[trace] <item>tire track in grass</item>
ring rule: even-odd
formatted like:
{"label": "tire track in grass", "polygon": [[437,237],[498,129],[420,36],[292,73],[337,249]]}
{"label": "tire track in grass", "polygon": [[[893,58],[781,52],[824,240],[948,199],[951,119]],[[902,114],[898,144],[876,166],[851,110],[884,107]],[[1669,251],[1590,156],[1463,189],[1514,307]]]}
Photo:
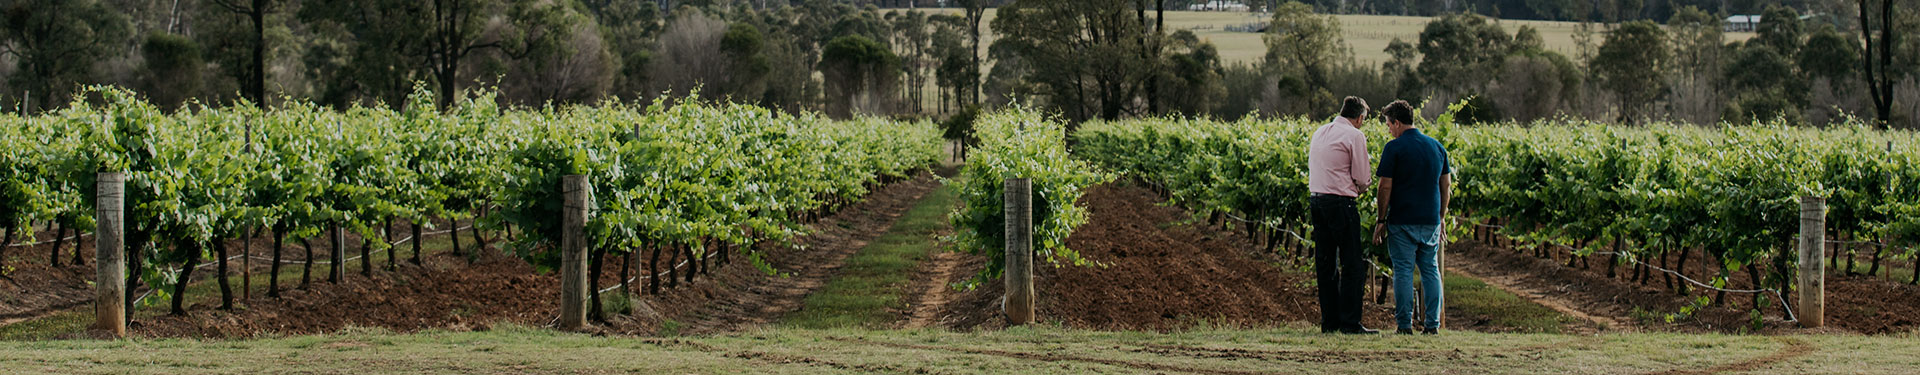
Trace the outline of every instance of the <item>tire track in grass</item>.
{"label": "tire track in grass", "polygon": [[850,371],[896,374],[908,373],[917,374],[946,374],[950,372],[937,371],[922,367],[903,368],[899,366],[879,364],[852,364],[809,357],[780,354],[746,350],[727,350],[703,343],[680,339],[642,339],[641,342],[662,347],[681,347],[690,348],[703,353],[757,362],[784,365],[800,365],[810,367],[824,367]]}
{"label": "tire track in grass", "polygon": [[1742,361],[1714,366],[1704,369],[1675,369],[1664,371],[1647,373],[1651,375],[1698,375],[1745,372],[1759,369],[1766,366],[1807,355],[1817,351],[1817,347],[1799,338],[1776,338],[1774,339],[1787,345],[1771,354]]}
{"label": "tire track in grass", "polygon": [[1596,336],[1581,336],[1573,339],[1513,348],[1494,348],[1467,350],[1455,349],[1362,350],[1309,349],[1305,350],[1272,350],[1160,344],[1145,344],[1129,351],[1148,354],[1173,355],[1213,359],[1256,359],[1274,361],[1306,363],[1332,363],[1426,360],[1468,360],[1486,357],[1503,358],[1514,356],[1539,359],[1548,351],[1588,348],[1599,341]]}
{"label": "tire track in grass", "polygon": [[1283,374],[1283,372],[1212,369],[1199,368],[1135,361],[1089,357],[1085,356],[1000,350],[927,345],[872,341],[854,338],[828,337],[829,340],[846,343],[925,351],[938,351],[979,355],[1045,362],[1080,362],[1151,371],[1190,373],[1220,375],[1246,375]]}

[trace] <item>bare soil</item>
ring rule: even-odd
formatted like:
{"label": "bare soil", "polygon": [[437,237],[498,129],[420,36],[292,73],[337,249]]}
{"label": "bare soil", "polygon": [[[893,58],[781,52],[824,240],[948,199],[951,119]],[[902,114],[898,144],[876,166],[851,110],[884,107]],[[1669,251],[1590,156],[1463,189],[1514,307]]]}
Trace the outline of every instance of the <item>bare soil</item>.
{"label": "bare soil", "polygon": [[773,322],[782,316],[801,308],[807,295],[823,286],[837,274],[845,259],[884,233],[921,198],[941,185],[930,173],[922,173],[914,178],[876,189],[860,202],[843,209],[814,223],[808,235],[794,239],[791,244],[764,243],[759,249],[778,275],[770,275],[759,269],[745,265],[722,269],[708,281],[647,298],[647,303],[666,321],[678,322],[677,333],[700,334],[732,331]]}
{"label": "bare soil", "polygon": [[132,331],[144,335],[158,337],[245,337],[261,334],[306,334],[332,332],[347,327],[381,327],[401,332],[432,328],[459,330],[487,330],[491,325],[507,322],[538,326],[551,323],[558,310],[558,280],[551,274],[536,274],[529,264],[516,259],[491,258],[469,266],[464,258],[443,253],[427,260],[429,267],[404,269],[399,272],[378,271],[372,280],[351,271],[341,284],[331,284],[317,280],[309,289],[284,291],[281,299],[257,298],[236,311],[219,311],[217,301],[189,306],[187,316],[165,316],[139,321]]}
{"label": "bare soil", "polygon": [[938,325],[951,316],[942,314],[947,312],[947,307],[960,296],[961,292],[954,289],[954,284],[962,282],[976,274],[985,264],[985,258],[962,253],[947,251],[937,251],[916,271],[913,283],[909,288],[911,302],[908,310],[904,311],[901,328],[922,328]]}
{"label": "bare soil", "polygon": [[[1035,271],[1042,319],[1080,328],[1111,330],[1174,330],[1200,325],[1249,326],[1316,325],[1320,312],[1310,268],[1298,265],[1293,257],[1269,253],[1243,233],[1200,222],[1182,208],[1162,205],[1165,200],[1142,187],[1121,182],[1092,187],[1078,203],[1089,208],[1092,220],[1068,238],[1068,246],[1103,267],[1054,267],[1043,264]],[[943,325],[959,329],[998,328],[1006,326],[1000,306],[1003,286],[989,281],[954,298],[941,319]],[[1380,283],[1369,281],[1363,322],[1370,327],[1392,327],[1393,305],[1375,303]],[[1476,320],[1460,311],[1448,310],[1449,328],[1498,331],[1499,327],[1460,323]],[[968,277],[979,270],[978,266],[966,269]]]}
{"label": "bare soil", "polygon": [[[319,271],[309,289],[298,289],[298,278],[282,278],[283,298],[272,299],[260,294],[229,311],[219,310],[217,300],[191,303],[186,316],[167,316],[136,320],[133,332],[151,337],[243,337],[330,332],[349,327],[378,327],[400,332],[434,328],[457,330],[485,330],[502,323],[536,326],[551,325],[557,317],[559,292],[557,274],[540,271],[520,259],[501,256],[497,247],[482,253],[478,262],[471,263],[467,257],[443,252],[426,255],[424,267],[403,266],[394,271],[377,264],[372,278],[359,275],[359,267],[349,262],[346,280],[339,284],[328,283]],[[787,244],[761,243],[761,257],[780,274],[774,276],[754,267],[747,251],[732,253],[725,262],[709,257],[692,281],[664,288],[659,295],[647,295],[647,278],[632,283],[634,315],[613,315],[592,329],[602,333],[653,334],[672,326],[675,333],[725,332],[768,322],[800,307],[805,296],[831,278],[844,259],[885,230],[920,198],[940,183],[928,172],[914,178],[875,188],[866,198],[812,224],[809,232]],[[618,285],[621,257],[607,254],[599,289]],[[83,282],[91,277],[91,265],[68,276],[82,283],[64,289],[91,299],[91,291]],[[645,274],[648,260],[644,251],[633,261],[634,274]],[[300,260],[303,253],[296,244],[288,243],[287,260]],[[254,242],[254,255],[271,254],[271,243]],[[358,239],[349,238],[348,254],[358,256]],[[255,260],[254,272],[264,272],[268,261]],[[609,304],[621,292],[617,289],[603,294]],[[465,250],[471,251],[470,233],[463,231]],[[317,254],[325,255],[323,240],[315,243]],[[679,268],[672,276],[684,277],[690,266]],[[660,268],[664,276],[669,259],[663,255]],[[33,310],[42,313],[62,309],[56,306]],[[229,265],[239,271],[238,260]]]}
{"label": "bare soil", "polygon": [[[1448,267],[1480,276],[1484,280],[1519,290],[1518,294],[1550,305],[1558,303],[1617,324],[1614,328],[1628,328],[1715,332],[1753,332],[1751,312],[1754,308],[1752,294],[1728,293],[1721,304],[1708,306],[1690,317],[1681,317],[1669,325],[1663,316],[1679,312],[1699,296],[1716,297],[1718,293],[1694,288],[1685,296],[1668,287],[1669,275],[1651,269],[1645,282],[1633,282],[1634,267],[1625,263],[1615,268],[1615,277],[1606,277],[1606,257],[1597,255],[1568,268],[1569,254],[1564,251],[1552,251],[1549,258],[1536,257],[1532,249],[1517,250],[1476,241],[1463,241],[1449,247]],[[1882,278],[1854,275],[1828,270],[1825,321],[1832,327],[1820,330],[1874,334],[1907,333],[1920,328],[1913,314],[1920,314],[1920,287]],[[1760,309],[1765,323],[1758,333],[1806,332],[1788,321],[1776,298],[1768,292]],[[1682,273],[1703,283],[1718,273],[1712,262],[1695,249]],[[1744,269],[1728,275],[1728,289],[1753,289],[1752,281]],[[1797,292],[1784,295],[1790,303],[1798,303]],[[1685,285],[1684,281],[1673,277],[1672,286]],[[1668,268],[1677,268],[1677,258],[1671,258]]]}
{"label": "bare soil", "polygon": [[[89,244],[82,248],[82,264],[76,265],[71,263],[75,244],[73,240],[65,241],[60,250],[62,267],[55,267],[50,264],[49,252],[53,250],[53,243],[7,248],[5,266],[13,268],[4,277],[0,277],[0,323],[42,315],[51,312],[80,306],[93,301],[93,290],[89,284],[94,274],[93,269],[91,236],[83,236]],[[51,230],[41,234],[38,238],[52,238]],[[32,242],[16,238],[16,242]]]}
{"label": "bare soil", "polygon": [[[95,297],[91,283],[95,273],[93,238],[89,233],[60,244],[61,266],[53,267],[47,257],[55,244],[50,242],[28,246],[8,248],[8,265],[14,268],[14,272],[0,278],[0,326],[90,305]],[[244,239],[227,240],[229,255],[229,273],[236,300],[244,296],[242,276],[247,271],[264,274],[271,270],[272,244],[269,233],[260,233],[250,242]],[[282,269],[298,269],[306,257],[300,241],[289,240],[283,243]],[[200,263],[192,279],[196,284],[217,278],[216,264],[211,258]],[[311,241],[317,261],[326,263],[330,245],[325,235]],[[356,234],[346,233],[346,254],[350,259],[360,254],[361,237]],[[408,238],[411,226],[399,222],[392,230],[396,238]],[[298,278],[282,277],[282,289],[298,284]],[[411,257],[411,243],[402,243],[399,248],[403,257]],[[326,277],[323,265],[316,265],[315,280],[322,280]],[[470,232],[462,229],[464,246],[473,246]],[[357,276],[358,262],[348,262],[349,274]],[[135,285],[135,293],[148,292],[148,285]],[[71,263],[77,247],[80,254],[81,264]],[[36,238],[53,239],[51,231],[44,231]],[[374,264],[376,269],[383,269],[386,263]],[[429,238],[446,236],[429,234]]]}

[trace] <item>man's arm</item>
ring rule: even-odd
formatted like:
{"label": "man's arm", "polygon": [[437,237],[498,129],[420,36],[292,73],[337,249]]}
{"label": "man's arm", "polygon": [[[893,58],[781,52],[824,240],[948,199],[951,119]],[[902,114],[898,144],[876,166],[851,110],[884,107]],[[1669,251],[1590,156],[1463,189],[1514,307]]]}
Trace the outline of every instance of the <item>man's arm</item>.
{"label": "man's arm", "polygon": [[1349,152],[1351,160],[1351,169],[1356,173],[1350,173],[1357,189],[1356,193],[1363,191],[1373,183],[1372,176],[1372,168],[1368,154],[1367,141],[1363,133],[1356,132],[1353,141],[1349,145]]}
{"label": "man's arm", "polygon": [[1372,241],[1376,246],[1384,241],[1385,233],[1385,226],[1386,219],[1389,214],[1389,204],[1392,191],[1393,179],[1389,177],[1381,178],[1377,187],[1377,212]]}
{"label": "man's arm", "polygon": [[1447,215],[1450,203],[1452,182],[1451,173],[1442,175],[1439,183],[1441,199],[1442,215],[1443,220],[1446,215]]}

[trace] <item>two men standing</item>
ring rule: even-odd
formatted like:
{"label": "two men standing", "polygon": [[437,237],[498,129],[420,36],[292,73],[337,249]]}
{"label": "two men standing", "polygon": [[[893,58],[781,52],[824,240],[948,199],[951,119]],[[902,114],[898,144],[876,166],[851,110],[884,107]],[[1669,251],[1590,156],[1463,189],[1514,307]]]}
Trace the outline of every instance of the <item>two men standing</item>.
{"label": "two men standing", "polygon": [[1340,117],[1315,131],[1308,151],[1310,207],[1314,230],[1317,285],[1322,312],[1321,327],[1325,333],[1372,334],[1379,333],[1360,324],[1367,271],[1356,199],[1365,188],[1374,183],[1372,176],[1380,177],[1377,194],[1379,211],[1372,232],[1373,244],[1388,243],[1394,271],[1398,333],[1412,334],[1413,289],[1411,277],[1418,272],[1423,283],[1424,333],[1437,334],[1443,300],[1436,252],[1443,232],[1439,226],[1450,197],[1451,165],[1445,150],[1436,140],[1421,133],[1413,123],[1411,106],[1402,100],[1390,104],[1382,111],[1394,140],[1384,146],[1378,171],[1367,173],[1370,168],[1365,135],[1360,131],[1369,108],[1361,98],[1348,97],[1343,101]]}

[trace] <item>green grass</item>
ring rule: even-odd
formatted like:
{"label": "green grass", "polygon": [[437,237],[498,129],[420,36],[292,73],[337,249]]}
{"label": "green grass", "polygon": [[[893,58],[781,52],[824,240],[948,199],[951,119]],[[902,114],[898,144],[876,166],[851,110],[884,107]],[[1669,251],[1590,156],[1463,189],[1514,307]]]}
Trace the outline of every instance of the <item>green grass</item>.
{"label": "green grass", "polygon": [[1547,333],[1560,333],[1567,324],[1577,323],[1576,319],[1486,284],[1478,280],[1449,272],[1443,275],[1445,307],[1470,315],[1490,318],[1489,325],[1509,328],[1522,332]]}
{"label": "green grass", "polygon": [[[0,341],[25,340],[42,340],[84,331],[93,321],[92,305],[88,304],[72,310],[57,312],[45,316],[0,327]],[[194,304],[218,304],[220,297],[219,285],[214,277],[189,283],[183,305],[192,310]],[[157,299],[156,294],[140,305],[136,305],[133,312],[135,319],[150,318],[169,314],[170,300]],[[283,264],[280,273],[280,288],[284,291],[298,288],[302,268],[302,264]],[[447,236],[432,236],[421,245],[423,256],[451,251],[451,242]],[[239,271],[240,264],[237,260],[230,264],[233,270],[229,278],[235,300],[235,309],[245,309],[245,302],[241,300],[243,280]],[[252,289],[254,298],[265,299],[271,272],[263,271],[252,274]],[[312,284],[325,284],[330,264],[315,264],[312,271]],[[356,259],[346,264],[346,279],[359,278],[360,261]],[[372,254],[374,266],[379,269],[386,266],[388,252],[377,251]],[[405,265],[405,257],[411,257],[412,244],[402,244],[399,249]],[[347,250],[349,258],[358,255],[358,244],[350,244]],[[289,244],[285,250],[290,254],[301,251],[298,246]],[[210,267],[195,272],[213,275],[214,268]],[[463,245],[463,250],[471,251],[472,244],[469,238]],[[314,254],[323,256],[326,251],[317,247]],[[257,259],[257,264],[271,261]],[[269,249],[264,255],[272,254]]]}
{"label": "green grass", "polygon": [[294,372],[374,374],[393,373],[577,373],[828,374],[851,373],[1039,374],[1131,373],[1263,374],[1316,373],[1634,374],[1676,370],[1731,373],[1727,366],[1780,355],[1744,373],[1782,374],[1833,373],[1900,374],[1920,367],[1920,342],[1911,336],[1751,336],[1650,333],[1596,335],[1447,333],[1439,336],[1328,336],[1296,328],[1252,330],[1211,329],[1164,333],[1093,331],[1038,327],[964,333],[929,330],[804,329],[774,328],[721,336],[662,338],[603,337],[508,326],[485,332],[431,331],[400,335],[377,329],[349,329],[335,334],[226,341],[160,340],[0,342],[0,373],[229,373]]}
{"label": "green grass", "polygon": [[948,227],[946,214],[954,203],[955,193],[951,186],[941,186],[919,201],[885,233],[850,257],[837,276],[821,289],[808,296],[802,309],[784,319],[784,324],[797,327],[812,328],[860,327],[881,328],[891,326],[898,317],[897,311],[908,307],[902,297],[906,294],[916,267],[931,257],[939,242],[933,238]]}

